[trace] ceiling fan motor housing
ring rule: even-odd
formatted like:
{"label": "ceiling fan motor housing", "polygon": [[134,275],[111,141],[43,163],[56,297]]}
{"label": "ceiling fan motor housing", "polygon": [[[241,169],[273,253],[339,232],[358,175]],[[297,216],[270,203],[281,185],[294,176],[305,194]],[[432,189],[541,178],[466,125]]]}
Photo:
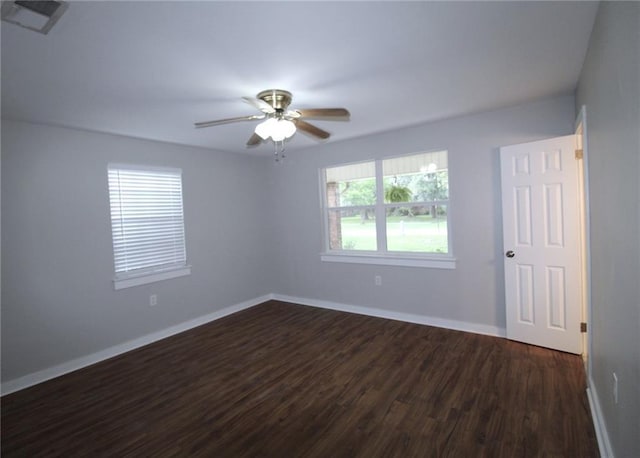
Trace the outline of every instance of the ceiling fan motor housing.
{"label": "ceiling fan motor housing", "polygon": [[261,92],[257,94],[256,98],[262,100],[270,105],[275,109],[280,112],[285,111],[290,104],[292,100],[292,94],[288,91],[277,89],[269,89]]}

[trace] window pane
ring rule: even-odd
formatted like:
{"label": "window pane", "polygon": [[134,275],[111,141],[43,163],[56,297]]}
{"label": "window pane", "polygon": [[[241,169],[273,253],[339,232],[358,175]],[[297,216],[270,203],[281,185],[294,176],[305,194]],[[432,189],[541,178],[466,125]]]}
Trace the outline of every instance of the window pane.
{"label": "window pane", "polygon": [[418,252],[425,253],[439,253],[446,254],[448,250],[447,229],[447,206],[429,205],[427,206],[417,206],[389,207],[386,212],[387,242],[388,251]]}
{"label": "window pane", "polygon": [[388,159],[383,161],[383,175],[385,203],[401,202],[421,202],[441,200],[448,200],[448,174],[447,151],[440,151]]}
{"label": "window pane", "polygon": [[375,251],[377,248],[375,214],[374,208],[345,210],[328,210],[328,227],[329,245],[331,250],[368,250]]}
{"label": "window pane", "polygon": [[338,207],[353,206],[374,205],[376,200],[375,166],[375,162],[368,162],[338,167],[326,168],[326,195],[328,207]]}

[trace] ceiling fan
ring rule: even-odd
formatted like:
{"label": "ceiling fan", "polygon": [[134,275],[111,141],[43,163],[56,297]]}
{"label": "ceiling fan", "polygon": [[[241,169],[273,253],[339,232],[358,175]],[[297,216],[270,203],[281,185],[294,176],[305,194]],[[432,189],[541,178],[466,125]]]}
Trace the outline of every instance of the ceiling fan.
{"label": "ceiling fan", "polygon": [[265,120],[257,125],[254,132],[247,142],[247,146],[254,146],[270,138],[275,142],[283,142],[294,134],[297,129],[318,139],[326,139],[330,137],[330,133],[307,122],[303,119],[348,120],[351,114],[344,108],[329,108],[299,109],[287,110],[293,97],[290,92],[279,89],[270,89],[258,93],[256,97],[241,97],[244,101],[261,111],[261,115],[252,115],[195,123],[195,128],[203,128],[242,121]]}

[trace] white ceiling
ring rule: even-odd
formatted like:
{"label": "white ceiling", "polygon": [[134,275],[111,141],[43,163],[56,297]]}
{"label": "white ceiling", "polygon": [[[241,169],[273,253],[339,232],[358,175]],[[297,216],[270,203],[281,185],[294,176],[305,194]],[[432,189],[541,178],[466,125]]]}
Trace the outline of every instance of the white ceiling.
{"label": "white ceiling", "polygon": [[[292,108],[345,107],[352,113],[350,122],[311,121],[332,133],[330,142],[573,92],[580,72],[597,7],[593,2],[192,2],[72,2],[64,16],[47,36],[3,22],[1,26],[2,88],[2,116],[7,118],[107,132],[228,151],[258,153],[273,150],[271,144],[248,150],[245,145],[257,121],[252,121],[195,130],[193,122],[259,113],[240,99],[270,88],[281,88],[293,92]],[[287,145],[288,151],[314,145],[318,142],[298,132]]]}

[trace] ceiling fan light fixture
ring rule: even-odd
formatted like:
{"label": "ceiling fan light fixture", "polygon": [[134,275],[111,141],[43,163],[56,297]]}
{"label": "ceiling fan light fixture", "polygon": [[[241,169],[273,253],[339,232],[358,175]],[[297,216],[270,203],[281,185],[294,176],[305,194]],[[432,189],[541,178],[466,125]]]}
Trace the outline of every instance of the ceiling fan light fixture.
{"label": "ceiling fan light fixture", "polygon": [[267,140],[270,136],[273,141],[282,141],[293,136],[296,131],[296,126],[292,121],[284,119],[277,119],[272,117],[257,125],[254,132],[264,140]]}
{"label": "ceiling fan light fixture", "polygon": [[277,122],[276,128],[276,132],[284,136],[284,138],[289,138],[295,134],[296,130],[296,125],[291,121],[286,119],[282,119]]}
{"label": "ceiling fan light fixture", "polygon": [[270,118],[258,124],[255,129],[255,133],[259,136],[264,140],[268,139],[271,133],[271,127],[275,120],[274,118]]}

